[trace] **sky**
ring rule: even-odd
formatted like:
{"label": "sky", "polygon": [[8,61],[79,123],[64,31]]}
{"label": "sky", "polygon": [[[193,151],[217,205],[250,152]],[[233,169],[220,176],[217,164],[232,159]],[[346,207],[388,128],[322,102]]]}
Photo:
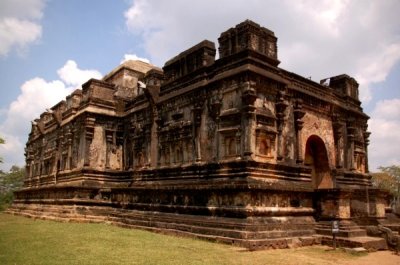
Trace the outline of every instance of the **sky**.
{"label": "sky", "polygon": [[400,1],[396,0],[243,0],[204,0],[198,1],[176,0],[71,0],[67,1],[53,0],[0,0],[0,135],[7,143],[0,146],[0,156],[5,161],[0,166],[1,170],[8,171],[12,165],[24,166],[24,149],[31,126],[31,122],[44,111],[60,101],[90,78],[100,78],[127,59],[143,59],[161,67],[169,59],[205,39],[217,42],[220,33],[248,18],[273,31],[278,38],[278,57],[281,62],[280,67],[312,79],[317,82],[321,79],[345,73],[355,78],[360,84],[360,97],[363,109],[370,117],[368,129],[371,133],[369,149],[369,163],[371,171],[376,171],[378,166],[400,165],[400,41]]}

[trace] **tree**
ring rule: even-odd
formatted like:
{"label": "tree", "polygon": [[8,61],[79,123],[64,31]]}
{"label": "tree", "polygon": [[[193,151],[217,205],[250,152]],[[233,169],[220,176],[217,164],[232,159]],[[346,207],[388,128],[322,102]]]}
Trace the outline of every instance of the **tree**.
{"label": "tree", "polygon": [[376,187],[380,189],[382,189],[388,192],[393,196],[395,196],[397,188],[397,186],[396,179],[391,175],[385,172],[379,172],[375,173],[372,173],[372,184]]}
{"label": "tree", "polygon": [[373,185],[384,190],[388,191],[394,198],[396,200],[400,199],[400,166],[392,165],[393,166],[383,167],[384,166],[379,167],[380,172],[372,174],[372,179]]}
{"label": "tree", "polygon": [[15,165],[13,165],[8,173],[4,174],[4,176],[2,178],[2,184],[7,187],[8,187],[9,190],[13,190],[18,189],[22,187],[25,176],[25,171],[24,167],[20,167]]}
{"label": "tree", "polygon": [[[0,144],[4,144],[5,142],[5,140],[4,139],[0,137]],[[3,161],[1,156],[0,159],[0,163],[4,162]]]}
{"label": "tree", "polygon": [[22,168],[18,167],[20,166],[14,165],[10,168],[9,172],[11,172],[11,173],[20,171]]}
{"label": "tree", "polygon": [[23,186],[23,182],[25,177],[25,169],[24,167],[12,166],[9,172],[0,174],[0,211],[3,210],[9,206],[12,202],[14,197],[13,198],[13,193],[14,191],[19,189]]}

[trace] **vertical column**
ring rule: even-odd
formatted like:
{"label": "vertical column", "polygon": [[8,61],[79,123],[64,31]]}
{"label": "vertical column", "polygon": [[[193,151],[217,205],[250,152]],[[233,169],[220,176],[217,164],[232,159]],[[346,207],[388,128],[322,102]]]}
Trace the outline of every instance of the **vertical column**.
{"label": "vertical column", "polygon": [[162,156],[164,160],[164,164],[166,164],[165,157],[166,150],[165,152],[165,138],[163,143],[162,139],[163,140],[161,133],[162,125],[163,125],[163,121],[160,114],[158,113],[157,112],[157,116],[155,119],[156,126],[155,126],[157,142],[156,149],[157,147],[157,158],[156,156],[157,161],[156,163],[157,167],[160,167],[162,165],[161,160]]}
{"label": "vertical column", "polygon": [[92,141],[94,134],[94,130],[95,118],[87,117],[85,121],[85,139],[84,150],[83,154],[84,166],[90,166],[90,145]]}
{"label": "vertical column", "polygon": [[160,124],[159,126],[160,121],[156,108],[154,112],[153,110],[153,121],[151,127],[151,143],[150,141],[151,146],[150,148],[151,152],[150,157],[151,167],[155,168],[156,167],[160,165],[160,154],[159,135],[158,137],[159,130]]}
{"label": "vertical column", "polygon": [[278,139],[277,144],[277,160],[281,161],[283,158],[282,134],[282,133],[284,125],[285,111],[288,106],[288,104],[285,100],[285,94],[283,91],[279,91],[278,98],[275,106],[276,110],[277,124]]}
{"label": "vertical column", "polygon": [[244,84],[244,89],[242,93],[242,106],[243,122],[245,134],[243,139],[244,143],[243,157],[250,158],[253,153],[253,148],[255,145],[254,137],[255,113],[255,109],[254,103],[257,97],[255,89],[251,86],[255,84],[254,83],[247,81]]}
{"label": "vertical column", "polygon": [[130,122],[130,127],[128,130],[128,139],[125,149],[126,147],[127,159],[127,169],[129,170],[133,170],[134,166],[134,138],[136,131],[136,123],[133,121]]}
{"label": "vertical column", "polygon": [[169,133],[168,138],[169,136],[168,144],[168,148],[167,146],[169,156],[167,157],[169,158],[168,165],[173,165],[174,163],[174,154],[173,150],[174,152],[172,145],[173,141],[171,136],[171,132],[167,132]]}
{"label": "vertical column", "polygon": [[364,159],[365,165],[365,173],[369,173],[368,158],[368,152],[369,138],[371,133],[367,131],[365,131],[364,134],[364,140],[365,156],[365,161]]}
{"label": "vertical column", "polygon": [[72,136],[71,137],[72,142],[71,143],[71,152],[69,161],[70,169],[73,169],[77,167],[78,165],[79,148],[79,144],[78,140],[79,136],[79,130],[76,128],[72,128],[74,129],[71,129]]}
{"label": "vertical column", "polygon": [[113,142],[114,138],[114,132],[110,130],[106,130],[105,132],[106,136],[106,161],[105,165],[106,169],[109,169],[110,167],[110,155],[112,151]]}
{"label": "vertical column", "polygon": [[200,102],[196,102],[192,110],[193,114],[193,133],[192,137],[193,141],[192,141],[194,149],[194,153],[195,161],[197,162],[201,161],[201,146],[200,148],[201,142],[200,130],[201,122],[201,117],[203,109],[202,106],[203,104]]}
{"label": "vertical column", "polygon": [[144,127],[144,133],[146,141],[145,142],[145,147],[143,148],[145,157],[144,158],[144,166],[147,168],[151,166],[151,151],[152,129],[152,124],[151,122],[147,122]]}
{"label": "vertical column", "polygon": [[69,129],[66,134],[67,148],[67,156],[66,161],[63,161],[65,165],[65,170],[70,170],[72,167],[71,163],[72,151],[72,140],[73,136],[70,129]]}
{"label": "vertical column", "polygon": [[57,184],[58,179],[58,175],[61,170],[62,155],[63,151],[64,143],[64,137],[61,132],[58,137],[56,141],[56,147],[54,151],[52,152],[55,152],[54,157],[54,164],[53,168],[54,178],[54,184]]}
{"label": "vertical column", "polygon": [[25,166],[26,173],[26,177],[27,179],[31,179],[32,177],[32,163],[33,159],[32,158],[30,145],[25,148],[26,164],[26,168]]}
{"label": "vertical column", "polygon": [[[159,138],[158,136],[160,121],[158,110],[153,100],[151,100],[151,122],[149,126],[150,128],[150,151],[149,155],[150,161],[149,166],[153,168],[157,167],[159,164],[160,155],[159,152],[160,148],[159,147]],[[158,90],[159,92],[159,87]]]}
{"label": "vertical column", "polygon": [[31,160],[29,162],[29,168],[27,169],[28,173],[28,185],[26,185],[26,182],[24,182],[25,185],[29,187],[33,186],[32,185],[32,178],[33,178],[35,173],[34,170],[34,162],[35,161]]}
{"label": "vertical column", "polygon": [[235,133],[235,137],[234,137],[236,142],[235,143],[236,156],[240,156],[240,155],[239,151],[241,150],[240,145],[241,147],[241,131],[239,130]]}
{"label": "vertical column", "polygon": [[365,132],[364,135],[364,140],[365,156],[365,173],[369,173],[368,158],[368,150],[369,140],[369,136],[372,134],[369,132]]}
{"label": "vertical column", "polygon": [[215,135],[211,138],[217,137],[215,139],[215,147],[216,145],[215,152],[215,157],[214,157],[218,162],[219,158],[220,140],[219,129],[220,111],[222,104],[222,95],[218,94],[210,100],[210,104],[208,108],[209,110],[209,114],[211,118],[215,123],[215,130],[211,132],[209,132],[210,134],[208,135]]}
{"label": "vertical column", "polygon": [[337,120],[333,122],[333,126],[335,145],[336,164],[336,168],[339,169],[343,167],[343,162],[341,152],[342,152],[343,140],[343,124]]}
{"label": "vertical column", "polygon": [[24,182],[24,186],[30,187],[32,182],[32,178],[34,174],[34,160],[32,154],[31,148],[29,142],[26,148],[25,147],[26,165],[25,169],[26,175]]}
{"label": "vertical column", "polygon": [[348,147],[348,166],[349,170],[355,170],[354,161],[354,141],[355,135],[354,135],[356,128],[351,125],[348,125],[347,130],[347,134],[348,144],[347,149]]}
{"label": "vertical column", "polygon": [[304,122],[305,121],[302,121],[303,116],[304,118],[305,112],[302,108],[302,101],[303,100],[300,99],[296,100],[294,111],[295,127],[297,144],[296,155],[296,163],[300,164],[303,163],[304,158],[303,160],[302,143],[302,134],[301,134]]}

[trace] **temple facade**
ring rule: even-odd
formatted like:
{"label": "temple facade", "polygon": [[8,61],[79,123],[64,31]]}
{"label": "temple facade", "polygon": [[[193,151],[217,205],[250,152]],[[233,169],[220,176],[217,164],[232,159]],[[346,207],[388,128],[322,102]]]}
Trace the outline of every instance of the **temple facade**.
{"label": "temple facade", "polygon": [[302,245],[320,243],[328,233],[330,220],[340,221],[343,238],[366,235],[365,226],[376,223],[385,218],[385,194],[372,188],[368,168],[368,145],[367,116],[361,107],[357,80],[345,74],[327,78],[318,83],[279,67],[277,38],[273,32],[251,21],[247,20],[222,33],[219,38],[218,59],[215,43],[205,40],[167,61],[162,68],[139,61],[126,61],[108,74],[101,80],[91,79],[65,99],[43,113],[33,122],[26,148],[26,178],[24,188],[16,193],[16,199],[9,212],[27,215],[72,220],[105,221],[128,227],[136,227],[183,234],[241,245],[254,249],[268,247],[286,247],[299,238]]}

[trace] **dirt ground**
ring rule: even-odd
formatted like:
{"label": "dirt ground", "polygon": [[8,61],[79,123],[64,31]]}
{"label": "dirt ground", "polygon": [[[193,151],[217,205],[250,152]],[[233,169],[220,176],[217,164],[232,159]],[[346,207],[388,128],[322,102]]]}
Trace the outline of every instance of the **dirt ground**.
{"label": "dirt ground", "polygon": [[[313,246],[311,247],[307,247],[291,250],[286,249],[284,250],[266,250],[269,254],[271,256],[276,253],[277,257],[271,260],[270,264],[291,265],[315,264],[336,265],[400,265],[400,255],[396,255],[392,250],[363,253],[346,254],[344,249],[337,249],[335,252],[331,247],[323,246]],[[265,263],[256,263],[260,265]],[[285,258],[281,259],[284,254]]]}
{"label": "dirt ground", "polygon": [[379,251],[377,252],[372,252],[367,254],[369,255],[361,257],[360,257],[355,260],[348,262],[342,263],[342,265],[400,265],[400,255],[393,254],[395,253],[391,251]]}

